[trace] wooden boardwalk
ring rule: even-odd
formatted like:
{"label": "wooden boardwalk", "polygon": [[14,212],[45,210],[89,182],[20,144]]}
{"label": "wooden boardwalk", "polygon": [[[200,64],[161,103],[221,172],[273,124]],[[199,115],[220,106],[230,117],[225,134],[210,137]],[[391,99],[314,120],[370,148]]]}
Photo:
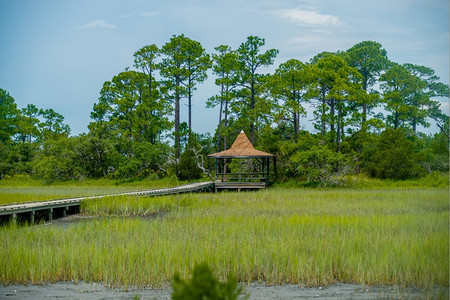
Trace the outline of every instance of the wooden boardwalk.
{"label": "wooden boardwalk", "polygon": [[47,220],[52,220],[54,216],[66,216],[66,214],[75,211],[79,211],[80,203],[85,200],[96,199],[107,197],[132,195],[141,196],[158,196],[185,193],[204,192],[214,190],[214,182],[201,182],[197,183],[188,184],[176,187],[129,192],[118,193],[114,194],[71,198],[34,202],[19,203],[2,205],[0,207],[0,217],[3,219],[9,219],[15,222],[19,219],[25,219],[33,224],[38,214],[40,218],[44,218]]}

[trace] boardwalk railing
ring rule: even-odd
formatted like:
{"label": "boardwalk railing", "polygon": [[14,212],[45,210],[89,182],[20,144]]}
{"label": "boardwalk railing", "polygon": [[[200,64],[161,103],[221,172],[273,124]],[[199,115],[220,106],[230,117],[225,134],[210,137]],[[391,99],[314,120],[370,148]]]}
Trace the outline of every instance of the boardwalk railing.
{"label": "boardwalk railing", "polygon": [[52,220],[54,215],[65,216],[69,212],[79,211],[79,208],[82,201],[86,200],[117,196],[133,195],[150,196],[158,196],[174,194],[211,191],[214,187],[215,182],[202,182],[189,184],[176,187],[129,192],[118,193],[114,194],[60,199],[36,202],[19,203],[2,205],[0,207],[0,217],[3,219],[10,219],[14,222],[16,222],[18,218],[28,219],[30,223],[34,223],[36,215],[43,216],[48,220]]}
{"label": "boardwalk railing", "polygon": [[267,173],[260,172],[256,173],[216,173],[217,181],[230,182],[267,182],[268,178],[267,177]]}

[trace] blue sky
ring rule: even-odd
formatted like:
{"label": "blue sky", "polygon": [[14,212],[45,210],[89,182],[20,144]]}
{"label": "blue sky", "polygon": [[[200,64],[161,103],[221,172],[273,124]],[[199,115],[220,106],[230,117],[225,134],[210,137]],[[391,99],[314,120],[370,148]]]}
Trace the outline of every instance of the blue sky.
{"label": "blue sky", "polygon": [[[200,42],[210,54],[219,44],[226,44],[236,49],[250,34],[265,38],[267,49],[274,48],[280,51],[274,65],[266,71],[273,71],[276,66],[290,58],[295,58],[306,61],[322,51],[346,50],[355,44],[368,39],[382,44],[391,60],[400,63],[412,63],[433,68],[444,83],[449,83],[449,0],[309,0],[301,1],[287,0],[247,1],[189,0],[183,1],[161,0],[0,0],[0,88],[7,90],[14,97],[19,109],[31,103],[40,108],[51,108],[62,114],[75,135],[87,131],[93,105],[97,100],[103,83],[133,64],[133,53],[145,45],[154,44],[161,46],[173,35],[183,34]],[[213,132],[218,118],[217,110],[205,109],[205,100],[219,91],[213,83],[214,79],[211,75],[207,82],[199,86],[194,96],[193,129],[197,132]],[[310,116],[301,121],[306,129],[311,130]],[[442,107],[448,113],[448,99],[444,99]],[[186,109],[183,104],[182,121],[187,119]]]}

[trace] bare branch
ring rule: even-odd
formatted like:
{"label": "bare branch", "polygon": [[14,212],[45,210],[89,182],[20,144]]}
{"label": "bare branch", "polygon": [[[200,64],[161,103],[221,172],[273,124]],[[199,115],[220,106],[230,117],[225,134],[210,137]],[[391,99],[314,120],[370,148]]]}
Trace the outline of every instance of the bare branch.
{"label": "bare branch", "polygon": [[167,174],[167,166],[169,166],[173,165],[173,166],[178,164],[179,161],[180,160],[171,154],[173,153],[169,153],[169,154],[165,156],[164,163],[162,164],[157,164],[157,167],[162,171]]}
{"label": "bare branch", "polygon": [[197,149],[194,147],[191,148],[192,152],[193,150],[195,160],[197,164],[198,168],[200,168],[205,175],[206,175],[213,181],[214,179],[211,173],[208,169],[204,167],[205,163],[205,159],[201,152],[203,150],[203,146],[202,146],[198,149]]}

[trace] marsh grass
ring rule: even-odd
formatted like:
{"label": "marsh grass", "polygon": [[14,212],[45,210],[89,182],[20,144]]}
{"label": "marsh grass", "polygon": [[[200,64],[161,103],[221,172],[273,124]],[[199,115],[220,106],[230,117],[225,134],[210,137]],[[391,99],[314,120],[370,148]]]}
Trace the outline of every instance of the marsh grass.
{"label": "marsh grass", "polygon": [[81,213],[87,215],[100,217],[111,216],[138,216],[136,215],[144,216],[157,214],[162,212],[166,212],[181,207],[186,206],[186,200],[189,206],[192,203],[193,199],[192,195],[175,196],[144,197],[140,196],[119,196],[107,197],[85,201],[81,203]]}
{"label": "marsh grass", "polygon": [[[123,197],[90,201],[82,208],[83,213],[102,216],[113,215],[124,217],[88,220],[68,226],[50,226],[16,227],[12,225],[0,228],[0,283],[5,285],[67,281],[103,282],[112,287],[127,289],[146,286],[159,287],[170,280],[176,271],[184,278],[189,277],[196,263],[206,262],[222,282],[232,273],[242,282],[265,281],[268,285],[291,283],[309,286],[333,284],[337,281],[369,285],[386,285],[417,286],[430,291],[434,285],[449,286],[449,189],[419,189],[359,190],[349,189],[333,190],[279,189],[248,193],[194,194],[160,197]],[[167,211],[164,217],[153,219],[125,217],[134,215]]]}
{"label": "marsh grass", "polygon": [[402,180],[393,180],[387,179],[383,180],[381,179],[371,178],[363,174],[341,176],[334,178],[329,182],[315,182],[301,181],[294,179],[283,182],[276,183],[275,186],[284,188],[317,187],[321,188],[325,187],[342,188],[365,189],[381,189],[404,188],[410,189],[415,188],[421,189],[426,188],[448,188],[450,181],[449,173],[432,172],[423,177],[414,179]]}

